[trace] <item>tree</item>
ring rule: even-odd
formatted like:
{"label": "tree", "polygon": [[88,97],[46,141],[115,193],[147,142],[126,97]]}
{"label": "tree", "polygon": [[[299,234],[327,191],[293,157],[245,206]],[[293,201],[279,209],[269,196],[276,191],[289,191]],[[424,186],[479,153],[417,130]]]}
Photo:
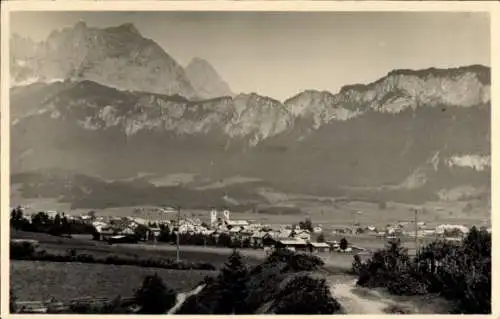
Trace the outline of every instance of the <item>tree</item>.
{"label": "tree", "polygon": [[24,219],[22,210],[20,206],[18,206],[11,211],[11,217],[10,222],[12,227],[16,229],[21,229],[23,225]]}
{"label": "tree", "polygon": [[217,279],[221,292],[221,298],[215,313],[220,314],[245,314],[245,300],[248,293],[245,284],[248,274],[248,269],[241,256],[235,249],[221,270],[221,272]]}
{"label": "tree", "polygon": [[142,287],[136,291],[135,295],[137,302],[140,307],[139,313],[144,314],[164,314],[176,304],[176,293],[165,285],[162,279],[161,279],[156,272],[154,275],[146,276],[143,281]]}
{"label": "tree", "polygon": [[160,225],[160,234],[158,240],[158,241],[165,242],[170,242],[171,240],[171,233],[170,229],[168,225]]}
{"label": "tree", "polygon": [[279,292],[274,302],[274,313],[279,314],[332,314],[341,310],[341,307],[337,300],[332,297],[325,279],[316,279],[306,275],[302,275],[295,278],[287,284],[283,290]]}
{"label": "tree", "polygon": [[325,238],[323,233],[319,234],[317,238],[317,242],[321,243],[325,242]]}
{"label": "tree", "polygon": [[59,213],[57,213],[54,219],[54,221],[52,227],[50,231],[53,235],[57,235],[57,236],[61,235],[61,226],[62,222],[61,221],[61,217]]}
{"label": "tree", "polygon": [[61,229],[62,233],[66,234],[71,235],[71,228],[69,224],[67,216],[66,217],[65,213],[62,213],[61,224]]}
{"label": "tree", "polygon": [[348,248],[348,241],[344,238],[343,237],[340,241],[339,246],[340,249],[344,251]]}
{"label": "tree", "polygon": [[134,235],[135,239],[140,240],[145,240],[147,239],[148,229],[146,226],[142,225],[138,225],[134,230]]}
{"label": "tree", "polygon": [[300,228],[303,229],[307,230],[311,232],[313,232],[313,226],[311,221],[310,218],[306,218],[305,221],[299,223]]}

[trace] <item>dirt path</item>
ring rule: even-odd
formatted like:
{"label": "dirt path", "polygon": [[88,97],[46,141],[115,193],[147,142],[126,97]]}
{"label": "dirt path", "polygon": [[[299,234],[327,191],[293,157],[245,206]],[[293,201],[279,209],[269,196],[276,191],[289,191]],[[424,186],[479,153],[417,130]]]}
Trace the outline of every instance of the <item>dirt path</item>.
{"label": "dirt path", "polygon": [[169,314],[175,314],[181,307],[183,305],[187,298],[198,294],[204,287],[204,285],[200,285],[193,290],[185,293],[181,293],[177,294],[177,299],[176,304],[166,313]]}
{"label": "dirt path", "polygon": [[356,280],[352,280],[347,282],[331,282],[330,289],[332,294],[340,303],[348,314],[386,314],[385,309],[394,303],[390,300],[385,298],[379,294],[374,295],[366,299],[353,291],[356,289]]}
{"label": "dirt path", "polygon": [[337,299],[344,309],[347,314],[443,314],[448,314],[450,310],[450,303],[440,297],[431,295],[425,296],[394,296],[379,290],[360,287],[356,286],[356,279],[352,276],[332,275],[327,277],[330,287],[330,291],[333,297]]}

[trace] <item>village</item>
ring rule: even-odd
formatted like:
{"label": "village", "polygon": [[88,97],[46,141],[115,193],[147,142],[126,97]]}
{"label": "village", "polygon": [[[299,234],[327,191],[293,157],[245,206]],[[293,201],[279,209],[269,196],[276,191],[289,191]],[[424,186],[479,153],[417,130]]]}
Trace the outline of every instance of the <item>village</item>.
{"label": "village", "polygon": [[[234,248],[242,248],[263,249],[267,252],[276,247],[288,248],[293,251],[306,251],[319,253],[334,252],[369,254],[374,248],[358,244],[356,238],[363,238],[383,243],[396,238],[426,240],[443,239],[449,241],[461,241],[469,231],[468,226],[443,224],[432,228],[427,226],[425,222],[397,222],[382,229],[371,225],[364,226],[356,223],[348,227],[330,227],[328,232],[320,225],[313,225],[311,220],[299,221],[294,225],[267,225],[255,221],[231,219],[231,212],[226,209],[221,210],[211,209],[208,213],[210,219],[206,222],[183,213],[173,208],[148,208],[149,213],[137,208],[134,214],[142,217],[132,216],[120,217],[100,216],[94,211],[78,215],[61,213],[54,211],[32,214],[20,207],[12,209],[12,212],[21,211],[23,218],[31,222],[36,218],[40,219],[40,214],[45,214],[45,218],[56,223],[67,223],[73,225],[59,235],[81,236],[91,235],[94,240],[104,241],[110,244],[123,243],[137,243],[142,242],[154,245],[164,242],[181,245],[222,246]],[[86,231],[74,231],[74,225],[86,225]],[[491,233],[491,228],[486,230]]]}

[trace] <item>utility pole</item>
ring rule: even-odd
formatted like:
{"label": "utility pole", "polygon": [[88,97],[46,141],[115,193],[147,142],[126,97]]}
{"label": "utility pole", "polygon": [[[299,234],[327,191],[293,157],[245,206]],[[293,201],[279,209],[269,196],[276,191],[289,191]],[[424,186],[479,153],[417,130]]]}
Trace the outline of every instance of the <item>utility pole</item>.
{"label": "utility pole", "polygon": [[418,253],[419,244],[418,231],[418,209],[414,208],[414,214],[415,232],[415,245],[416,253]]}
{"label": "utility pole", "polygon": [[354,238],[355,234],[355,229],[356,217],[356,213],[353,209],[353,211],[351,211],[352,217],[352,235]]}
{"label": "utility pole", "polygon": [[181,209],[179,205],[177,215],[177,226],[176,243],[177,249],[176,254],[177,258],[177,262],[181,261],[180,260],[179,237],[180,239],[180,211]]}

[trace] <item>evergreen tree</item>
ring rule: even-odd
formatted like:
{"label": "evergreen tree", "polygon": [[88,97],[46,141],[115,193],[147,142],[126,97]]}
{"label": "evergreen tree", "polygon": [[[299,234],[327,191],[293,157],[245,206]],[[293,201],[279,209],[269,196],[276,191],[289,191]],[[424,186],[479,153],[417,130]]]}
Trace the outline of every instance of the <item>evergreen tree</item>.
{"label": "evergreen tree", "polygon": [[317,238],[317,242],[321,243],[324,242],[325,242],[325,238],[323,233],[322,233],[320,234],[319,234]]}
{"label": "evergreen tree", "polygon": [[220,274],[217,279],[218,284],[221,291],[221,298],[215,313],[220,314],[245,314],[245,300],[248,294],[247,292],[245,283],[248,275],[248,269],[241,256],[235,249],[223,267]]}
{"label": "evergreen tree", "polygon": [[312,221],[311,222],[310,218],[306,218],[305,221],[299,223],[300,228],[303,229],[307,230],[311,232],[313,232],[313,228]]}
{"label": "evergreen tree", "polygon": [[348,243],[346,239],[344,238],[343,238],[340,240],[339,247],[341,250],[346,250],[348,247]]}
{"label": "evergreen tree", "polygon": [[141,288],[136,291],[135,297],[140,308],[139,312],[143,314],[164,314],[176,304],[176,293],[165,285],[162,279],[155,273],[154,275],[145,277]]}

